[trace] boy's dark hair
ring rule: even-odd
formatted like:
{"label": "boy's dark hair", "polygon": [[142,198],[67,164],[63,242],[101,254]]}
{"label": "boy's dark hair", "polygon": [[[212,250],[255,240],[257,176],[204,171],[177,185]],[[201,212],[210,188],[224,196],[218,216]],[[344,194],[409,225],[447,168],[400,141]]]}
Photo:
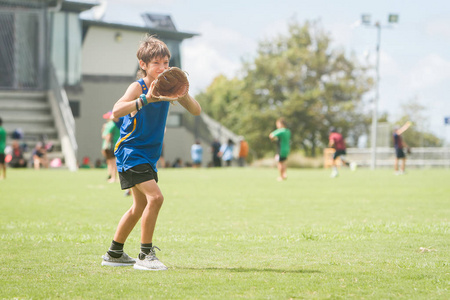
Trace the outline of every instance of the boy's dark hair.
{"label": "boy's dark hair", "polygon": [[0,116],[0,126],[2,126],[2,118]]}
{"label": "boy's dark hair", "polygon": [[[136,55],[137,55],[138,60],[142,60],[144,63],[148,64],[152,59],[160,57],[165,57],[167,56],[170,61],[171,54],[166,44],[152,35],[147,34],[141,42]],[[145,70],[140,69],[138,75],[144,75],[138,77],[144,77],[147,75]]]}
{"label": "boy's dark hair", "polygon": [[286,122],[284,117],[281,117],[276,120],[276,121],[280,123],[281,125],[282,123],[282,126],[286,127]]}

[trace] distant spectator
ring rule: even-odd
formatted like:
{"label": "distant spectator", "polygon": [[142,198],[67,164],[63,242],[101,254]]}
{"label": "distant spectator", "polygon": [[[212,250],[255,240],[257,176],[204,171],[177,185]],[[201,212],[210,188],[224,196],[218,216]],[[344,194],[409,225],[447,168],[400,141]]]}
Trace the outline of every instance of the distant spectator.
{"label": "distant spectator", "polygon": [[183,164],[181,158],[177,158],[173,164],[172,165],[173,168],[179,168],[183,167]]}
{"label": "distant spectator", "polygon": [[233,159],[233,157],[234,143],[232,139],[228,139],[228,141],[227,143],[222,145],[218,154],[219,158],[220,156],[224,162],[225,162],[226,166],[231,166]]}
{"label": "distant spectator", "polygon": [[222,164],[221,159],[218,155],[218,154],[220,151],[221,145],[220,143],[216,138],[211,145],[212,158],[213,166],[216,167],[221,167]]}
{"label": "distant spectator", "polygon": [[11,135],[11,138],[15,140],[22,140],[24,136],[23,130],[20,128],[16,128],[18,129],[15,129]]}
{"label": "distant spectator", "polygon": [[91,162],[89,157],[88,156],[84,156],[86,157],[83,157],[82,164],[81,163],[80,168],[84,169],[88,169],[91,168]]}
{"label": "distant spectator", "polygon": [[44,144],[40,142],[38,142],[35,147],[32,153],[33,165],[35,170],[36,170],[40,169],[41,165],[44,168],[48,168],[49,164],[48,158],[47,155],[47,150]]}
{"label": "distant spectator", "polygon": [[6,138],[7,136],[6,131],[3,126],[2,120],[0,117],[0,180],[6,178],[6,169],[5,158]]}
{"label": "distant spectator", "polygon": [[240,167],[241,167],[245,166],[245,163],[248,155],[249,149],[249,147],[247,141],[241,135],[240,140],[240,145],[238,159],[238,163]]}
{"label": "distant spectator", "polygon": [[12,142],[12,146],[11,159],[9,163],[9,166],[13,168],[25,168],[27,167],[27,163],[23,155],[23,152],[19,144],[18,140],[13,140]]}
{"label": "distant spectator", "polygon": [[118,180],[117,175],[118,177],[117,170],[116,161],[114,153],[115,146],[117,142],[120,137],[120,129],[117,123],[121,123],[118,118],[113,118],[112,112],[110,111],[103,115],[103,117],[106,121],[102,129],[102,137],[103,141],[102,146],[102,155],[105,157],[107,166],[108,174],[108,182],[112,183]]}
{"label": "distant spectator", "polygon": [[203,148],[199,140],[196,140],[195,145],[194,143],[191,147],[191,151],[192,165],[195,169],[196,168],[200,167],[202,163],[203,149]]}

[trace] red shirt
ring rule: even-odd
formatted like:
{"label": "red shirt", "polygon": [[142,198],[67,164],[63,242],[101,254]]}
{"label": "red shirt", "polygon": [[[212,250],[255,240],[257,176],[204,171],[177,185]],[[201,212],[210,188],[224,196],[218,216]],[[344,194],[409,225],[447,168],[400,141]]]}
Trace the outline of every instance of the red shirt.
{"label": "red shirt", "polygon": [[340,133],[332,132],[329,136],[329,141],[332,142],[333,142],[333,147],[337,150],[345,150],[346,148],[345,142],[341,134]]}

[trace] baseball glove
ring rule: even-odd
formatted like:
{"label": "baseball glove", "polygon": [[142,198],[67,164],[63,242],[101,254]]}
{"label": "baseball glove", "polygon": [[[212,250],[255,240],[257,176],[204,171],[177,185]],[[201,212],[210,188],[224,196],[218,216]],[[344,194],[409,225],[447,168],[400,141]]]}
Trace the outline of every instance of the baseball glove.
{"label": "baseball glove", "polygon": [[160,74],[155,80],[152,85],[151,94],[152,98],[155,98],[161,101],[175,101],[184,96],[188,93],[189,89],[189,82],[186,73],[180,69],[176,67],[172,67]]}

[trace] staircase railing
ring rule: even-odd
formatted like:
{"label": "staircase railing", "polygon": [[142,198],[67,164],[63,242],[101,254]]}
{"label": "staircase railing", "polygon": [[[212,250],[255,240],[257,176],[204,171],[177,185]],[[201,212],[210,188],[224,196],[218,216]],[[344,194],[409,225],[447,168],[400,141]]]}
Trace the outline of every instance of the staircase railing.
{"label": "staircase railing", "polygon": [[63,87],[59,83],[57,78],[55,69],[50,65],[49,87],[48,98],[52,108],[52,112],[59,137],[61,141],[61,145],[66,165],[70,171],[76,171],[78,168],[76,155],[78,148],[78,146],[75,135],[75,122],[69,103],[67,95]]}

